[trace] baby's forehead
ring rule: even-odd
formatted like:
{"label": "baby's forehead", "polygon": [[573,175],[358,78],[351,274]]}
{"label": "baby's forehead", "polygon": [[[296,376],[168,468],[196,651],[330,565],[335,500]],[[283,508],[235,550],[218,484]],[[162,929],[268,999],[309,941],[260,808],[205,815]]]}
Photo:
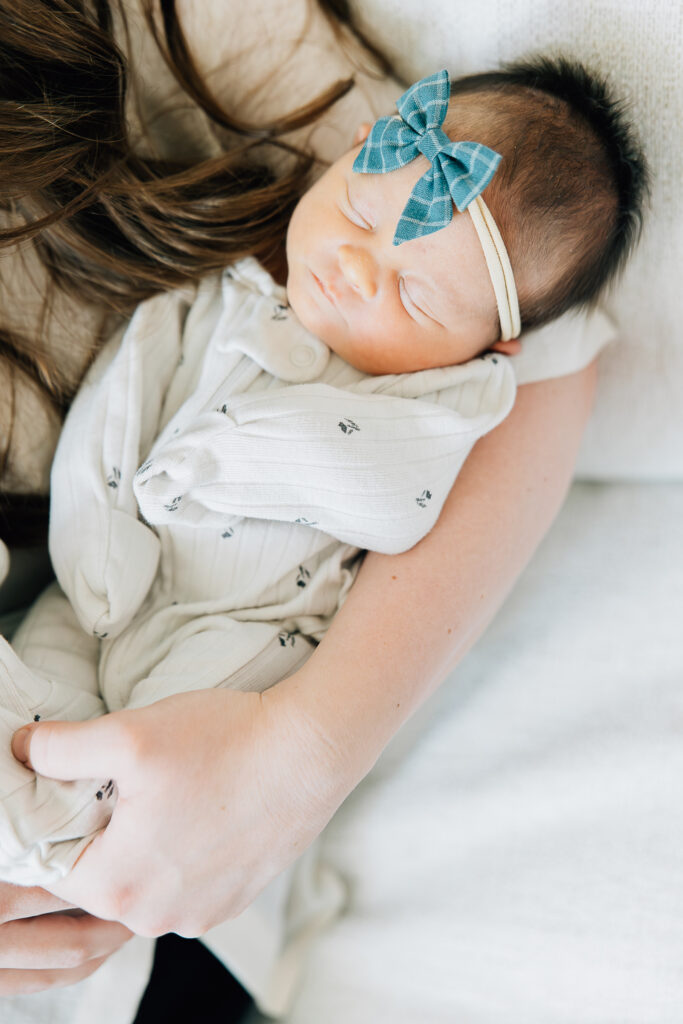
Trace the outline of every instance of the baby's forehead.
{"label": "baby's forehead", "polygon": [[350,185],[352,190],[376,201],[387,201],[392,199],[397,202],[401,199],[406,202],[419,179],[430,171],[431,164],[423,155],[419,154],[416,158],[400,167],[381,173],[366,173],[350,169]]}

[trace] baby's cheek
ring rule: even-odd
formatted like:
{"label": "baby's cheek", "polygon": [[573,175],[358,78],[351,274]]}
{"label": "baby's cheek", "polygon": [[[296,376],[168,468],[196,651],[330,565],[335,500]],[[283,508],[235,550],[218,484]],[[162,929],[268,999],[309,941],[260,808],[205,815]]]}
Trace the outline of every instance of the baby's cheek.
{"label": "baby's cheek", "polygon": [[396,354],[393,350],[393,346],[389,344],[389,334],[384,332],[377,335],[354,331],[352,326],[348,336],[346,360],[363,372],[374,375],[402,372]]}

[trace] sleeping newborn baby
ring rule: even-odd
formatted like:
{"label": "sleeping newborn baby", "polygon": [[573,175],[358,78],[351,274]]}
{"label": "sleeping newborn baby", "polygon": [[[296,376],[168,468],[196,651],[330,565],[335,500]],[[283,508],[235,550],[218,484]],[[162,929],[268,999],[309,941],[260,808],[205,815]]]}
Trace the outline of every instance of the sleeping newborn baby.
{"label": "sleeping newborn baby", "polygon": [[303,195],[287,230],[287,290],[250,259],[198,284],[141,304],[126,329],[105,346],[82,385],[66,421],[53,467],[50,548],[57,580],[33,608],[13,642],[0,645],[0,879],[43,886],[66,874],[115,808],[116,780],[66,783],[41,778],[10,755],[14,730],[31,721],[87,718],[125,707],[139,707],[179,691],[220,686],[264,690],[296,670],[319,642],[353,582],[363,548],[392,554],[408,549],[430,530],[474,441],[500,423],[514,403],[516,383],[576,371],[592,359],[598,344],[568,353],[518,335],[594,298],[621,267],[636,237],[644,166],[622,116],[584,68],[544,60],[450,83],[445,70],[415,84],[397,101],[398,114],[360,128],[355,145]]}

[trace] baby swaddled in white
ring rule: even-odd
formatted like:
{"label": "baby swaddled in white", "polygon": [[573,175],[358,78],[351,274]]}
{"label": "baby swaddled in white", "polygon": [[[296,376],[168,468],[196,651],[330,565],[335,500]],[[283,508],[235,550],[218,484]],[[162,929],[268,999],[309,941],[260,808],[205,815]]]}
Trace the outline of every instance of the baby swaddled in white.
{"label": "baby swaddled in white", "polygon": [[493,352],[461,365],[398,375],[365,376],[303,328],[288,308],[285,293],[255,261],[248,260],[192,288],[156,297],[141,305],[124,334],[109,342],[91,369],[67,417],[53,468],[50,547],[58,582],[43,595],[15,637],[14,651],[3,641],[0,646],[0,726],[4,739],[0,764],[0,878],[20,884],[47,884],[68,872],[86,844],[109,820],[117,794],[114,780],[66,783],[41,778],[14,760],[8,746],[13,731],[32,719],[84,719],[125,707],[142,706],[182,690],[222,686],[261,691],[297,670],[319,641],[353,581],[363,547],[388,553],[410,549],[431,527],[474,441],[502,421],[514,402],[515,382],[510,360]]}

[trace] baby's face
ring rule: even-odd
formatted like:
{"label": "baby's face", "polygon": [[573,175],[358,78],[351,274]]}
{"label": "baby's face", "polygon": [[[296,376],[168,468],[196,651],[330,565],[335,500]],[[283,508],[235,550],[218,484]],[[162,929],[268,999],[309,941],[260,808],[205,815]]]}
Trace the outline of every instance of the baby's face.
{"label": "baby's face", "polygon": [[497,344],[499,325],[494,293],[479,240],[468,214],[455,211],[450,225],[434,233],[396,246],[392,244],[397,223],[415,183],[430,166],[423,156],[400,169],[384,174],[358,174],[351,167],[360,147],[356,147],[335,163],[301,199],[291,219],[287,237],[288,300],[305,327],[353,366],[370,374],[401,373],[464,362],[491,347],[509,353],[518,343]]}

